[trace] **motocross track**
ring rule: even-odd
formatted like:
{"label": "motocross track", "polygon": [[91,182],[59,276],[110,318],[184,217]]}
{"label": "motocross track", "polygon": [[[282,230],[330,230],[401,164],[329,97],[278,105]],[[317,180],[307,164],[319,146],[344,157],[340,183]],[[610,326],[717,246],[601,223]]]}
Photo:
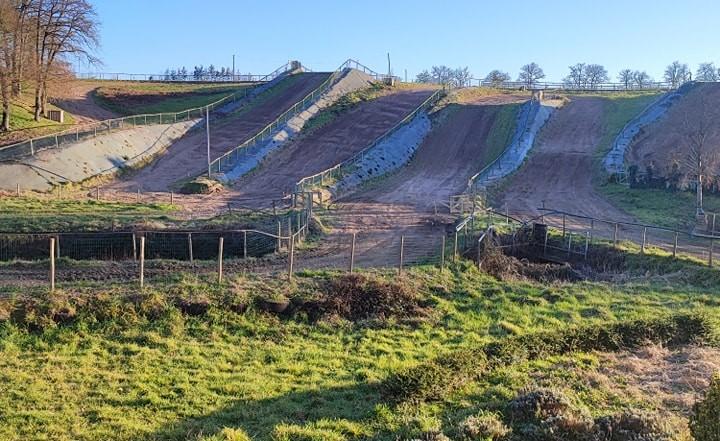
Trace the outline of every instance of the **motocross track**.
{"label": "motocross track", "polygon": [[248,205],[267,205],[270,200],[279,198],[293,190],[296,183],[304,177],[316,174],[345,160],[366,147],[404,118],[432,94],[432,90],[401,90],[361,104],[335,118],[330,122],[271,153],[255,171],[237,181],[233,186],[233,198],[245,200]]}
{"label": "motocross track", "polygon": [[667,177],[671,172],[672,163],[684,163],[687,159],[689,152],[688,132],[697,131],[704,117],[707,132],[706,145],[717,146],[720,142],[720,109],[715,103],[720,102],[720,84],[714,83],[700,83],[669,109],[664,117],[643,129],[638,135],[630,148],[628,158],[630,163],[638,166],[640,172],[645,172],[647,166],[653,165],[655,173]]}
{"label": "motocross track", "polygon": [[508,181],[501,189],[496,208],[507,208],[510,213],[533,217],[541,215],[540,206],[573,213],[624,222],[633,222],[632,218],[611,204],[595,190],[593,183],[595,164],[594,155],[603,135],[603,128],[605,99],[594,97],[573,97],[571,101],[553,115],[541,132],[525,164]]}
{"label": "motocross track", "polygon": [[77,124],[85,124],[119,117],[116,114],[102,107],[95,102],[93,95],[96,89],[103,84],[99,82],[78,80],[76,81],[68,81],[62,88],[58,87],[53,92],[53,104],[69,113],[73,115]]}
{"label": "motocross track", "polygon": [[[231,116],[217,121],[211,120],[211,158],[216,158],[253,136],[274,120],[290,107],[302,99],[329,77],[329,73],[301,73],[286,79],[277,84],[274,88],[282,88],[280,93],[273,93],[271,88],[266,99],[258,98],[262,101],[239,115]],[[198,175],[207,170],[207,153],[206,134],[204,130],[198,130],[187,135],[174,144],[152,164],[142,169],[125,180],[114,183],[109,187],[118,190],[133,191],[138,188],[151,191],[165,191],[182,179]],[[287,80],[291,83],[283,85]]]}

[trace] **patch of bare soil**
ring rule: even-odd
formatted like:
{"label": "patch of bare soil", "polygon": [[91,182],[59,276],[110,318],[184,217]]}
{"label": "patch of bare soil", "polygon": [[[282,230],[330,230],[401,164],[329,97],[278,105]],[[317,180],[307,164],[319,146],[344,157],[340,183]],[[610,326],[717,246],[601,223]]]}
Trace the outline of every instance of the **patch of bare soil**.
{"label": "patch of bare soil", "polygon": [[720,349],[711,347],[689,346],[671,349],[659,346],[648,346],[640,350],[632,352],[608,353],[599,353],[600,363],[599,371],[589,374],[588,378],[591,384],[600,385],[616,393],[636,399],[641,402],[657,403],[661,407],[687,415],[695,401],[700,398],[709,385],[712,375],[720,370]]}
{"label": "patch of bare soil", "polygon": [[640,131],[631,147],[628,157],[631,163],[639,166],[639,171],[644,172],[647,166],[652,166],[657,174],[667,177],[672,173],[673,164],[681,164],[686,161],[690,148],[686,132],[696,130],[704,113],[707,126],[707,135],[706,144],[714,146],[720,144],[720,108],[717,104],[720,100],[720,84],[714,83],[706,83],[697,85],[669,109],[664,117]]}
{"label": "patch of bare soil", "polygon": [[102,83],[91,81],[73,80],[69,80],[59,87],[53,93],[53,104],[73,115],[78,124],[84,124],[118,117],[118,115],[102,107],[96,103],[93,97],[95,90],[99,88]]}

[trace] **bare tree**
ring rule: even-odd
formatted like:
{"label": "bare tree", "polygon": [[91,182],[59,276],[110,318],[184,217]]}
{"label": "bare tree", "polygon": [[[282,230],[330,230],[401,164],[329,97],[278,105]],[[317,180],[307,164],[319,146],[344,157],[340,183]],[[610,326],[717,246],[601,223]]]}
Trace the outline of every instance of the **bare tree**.
{"label": "bare tree", "polygon": [[696,73],[696,80],[701,81],[707,81],[711,82],[718,81],[718,71],[715,66],[713,62],[707,62],[705,63],[700,63]]}
{"label": "bare tree", "polygon": [[17,11],[11,2],[3,1],[0,4],[0,99],[2,103],[2,119],[0,123],[0,131],[8,131],[10,127],[12,93],[13,71],[13,59],[16,33],[17,17]]}
{"label": "bare tree", "polygon": [[686,112],[684,123],[684,136],[687,152],[682,163],[687,173],[695,179],[696,193],[696,216],[704,215],[703,204],[703,186],[711,184],[713,179],[718,175],[718,167],[720,163],[720,157],[714,147],[707,141],[712,127],[712,120],[707,108],[704,95],[700,95],[699,102],[692,115]]}
{"label": "bare tree", "polygon": [[35,51],[34,55],[35,81],[35,118],[37,122],[45,111],[47,102],[47,83],[56,63],[65,58],[71,56],[84,59],[90,63],[96,63],[100,61],[91,53],[98,45],[96,13],[91,5],[85,0],[32,0],[29,6],[29,14],[32,18],[34,26],[34,35]]}
{"label": "bare tree", "polygon": [[671,84],[671,88],[676,88],[690,80],[690,71],[688,65],[678,61],[674,61],[665,69],[664,76],[665,81]]}
{"label": "bare tree", "polygon": [[533,62],[521,67],[520,72],[518,76],[518,81],[522,82],[526,86],[529,88],[533,86],[537,81],[546,77],[541,67],[537,63]]}
{"label": "bare tree", "polygon": [[454,69],[452,73],[452,81],[456,87],[462,87],[466,86],[469,82],[471,77],[468,67],[463,68],[459,67]]}
{"label": "bare tree", "polygon": [[432,81],[432,76],[427,70],[423,70],[423,71],[416,75],[416,82],[423,83],[431,83]]}
{"label": "bare tree", "polygon": [[604,66],[597,64],[588,64],[585,68],[585,77],[588,88],[594,89],[600,84],[608,81],[609,79],[608,73]]}
{"label": "bare tree", "polygon": [[622,83],[625,89],[630,89],[634,82],[634,72],[630,69],[624,69],[619,72],[618,77],[619,82]]}
{"label": "bare tree", "polygon": [[585,67],[586,67],[585,63],[578,63],[574,65],[569,66],[570,72],[567,77],[563,79],[564,84],[570,87],[577,88],[583,88],[586,82]]}
{"label": "bare tree", "polygon": [[497,70],[493,70],[486,76],[485,81],[489,83],[494,87],[499,87],[510,80],[511,77],[508,73]]}
{"label": "bare tree", "polygon": [[450,68],[444,65],[438,66],[432,66],[431,71],[431,75],[434,83],[440,84],[444,86],[449,85],[453,79],[453,69]]}
{"label": "bare tree", "polygon": [[644,71],[634,71],[633,74],[633,81],[637,88],[642,89],[648,87],[652,81],[652,78]]}

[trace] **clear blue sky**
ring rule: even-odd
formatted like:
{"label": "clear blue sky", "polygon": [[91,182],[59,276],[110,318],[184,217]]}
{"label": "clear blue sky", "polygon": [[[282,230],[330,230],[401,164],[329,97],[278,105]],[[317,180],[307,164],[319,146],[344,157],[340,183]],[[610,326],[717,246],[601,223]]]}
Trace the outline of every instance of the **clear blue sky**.
{"label": "clear blue sky", "polygon": [[475,77],[483,77],[494,67],[508,72],[515,78],[521,64],[534,61],[544,68],[548,80],[560,80],[566,73],[568,65],[581,61],[604,64],[613,79],[621,68],[644,69],[655,79],[660,79],[665,65],[676,59],[690,64],[693,73],[700,61],[714,61],[720,67],[720,2],[708,0],[613,0],[607,1],[565,0],[508,1],[460,0],[451,1],[359,0],[265,0],[91,0],[95,4],[101,23],[101,47],[99,54],[105,65],[98,69],[107,72],[158,73],[169,67],[216,64],[230,66],[235,53],[238,72],[267,73],[290,59],[297,59],[315,70],[332,70],[350,56],[379,71],[386,71],[386,53],[390,52],[394,73],[402,76],[407,68],[409,78],[430,65],[468,66]]}

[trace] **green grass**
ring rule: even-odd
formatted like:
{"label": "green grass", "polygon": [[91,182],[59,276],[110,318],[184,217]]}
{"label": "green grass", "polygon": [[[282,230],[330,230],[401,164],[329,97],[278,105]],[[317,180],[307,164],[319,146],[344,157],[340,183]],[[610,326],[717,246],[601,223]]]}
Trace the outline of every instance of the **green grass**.
{"label": "green grass", "polygon": [[18,232],[61,231],[78,231],[109,230],[112,226],[121,227],[126,224],[143,220],[170,220],[170,215],[174,209],[170,204],[140,204],[109,202],[89,200],[84,201],[60,199],[24,197],[20,198],[8,197],[0,199],[0,231]]}
{"label": "green grass", "polygon": [[[638,403],[620,394],[612,395],[600,388],[590,389],[574,377],[577,367],[588,370],[598,366],[592,355],[572,354],[510,367],[473,382],[445,402],[393,407],[386,403],[376,385],[393,372],[447,352],[500,339],[517,332],[528,333],[567,326],[655,316],[667,312],[706,311],[717,316],[716,272],[684,263],[674,263],[686,271],[712,275],[682,279],[671,273],[654,279],[646,274],[621,284],[589,282],[551,286],[530,282],[500,282],[463,263],[441,274],[435,267],[410,268],[403,280],[434,304],[434,318],[413,325],[391,322],[370,327],[334,319],[313,324],[301,318],[282,319],[253,310],[240,315],[216,306],[200,317],[185,316],[173,307],[162,307],[165,296],[178,294],[214,298],[245,293],[261,296],[280,291],[291,297],[300,292],[311,292],[317,281],[333,274],[322,272],[301,272],[292,285],[278,278],[236,277],[221,288],[206,279],[188,275],[152,282],[144,316],[135,312],[119,296],[137,294],[133,286],[104,283],[64,285],[65,292],[103,299],[105,317],[82,316],[73,324],[52,326],[33,332],[6,322],[0,325],[1,377],[4,393],[0,395],[0,439],[26,439],[83,440],[230,439],[231,429],[242,429],[256,441],[290,439],[331,440],[359,439],[392,440],[416,437],[425,429],[452,427],[462,417],[482,406],[498,403],[534,382],[540,374],[560,386],[579,389],[576,397],[598,414]],[[5,288],[12,296],[22,294],[41,296],[42,288]],[[384,272],[380,277],[396,279],[394,272]]]}
{"label": "green grass", "polygon": [[508,105],[498,106],[494,122],[489,135],[485,143],[486,147],[481,154],[482,161],[480,165],[480,169],[486,166],[499,157],[509,145],[515,132],[517,125],[517,113],[520,107],[520,104],[510,104]]}
{"label": "green grass", "polygon": [[[608,183],[599,187],[601,191],[614,205],[629,213],[640,221],[648,224],[683,230],[690,229],[695,226],[695,201],[696,195],[694,191],[672,191],[660,189],[642,189],[630,188],[624,185]],[[707,213],[720,213],[720,196],[705,193],[704,198],[704,206]]]}
{"label": "green grass", "polygon": [[[39,121],[34,121],[34,113],[32,107],[25,104],[16,103],[11,105],[11,117],[10,122],[11,132],[0,133],[0,145],[9,144],[22,141],[26,139],[43,136],[68,129],[75,123],[73,116],[65,111],[65,119],[63,124],[47,119],[43,118]],[[51,109],[57,109],[55,106],[47,105]]]}
{"label": "green grass", "polygon": [[598,146],[597,154],[603,156],[610,150],[613,142],[624,126],[661,95],[659,92],[639,92],[625,92],[601,95],[606,101],[604,116],[604,134]]}
{"label": "green grass", "polygon": [[188,84],[162,83],[112,83],[98,88],[93,97],[100,105],[116,113],[123,115],[143,114],[177,112],[193,108],[201,107],[216,101],[230,94],[252,86],[246,83]]}

